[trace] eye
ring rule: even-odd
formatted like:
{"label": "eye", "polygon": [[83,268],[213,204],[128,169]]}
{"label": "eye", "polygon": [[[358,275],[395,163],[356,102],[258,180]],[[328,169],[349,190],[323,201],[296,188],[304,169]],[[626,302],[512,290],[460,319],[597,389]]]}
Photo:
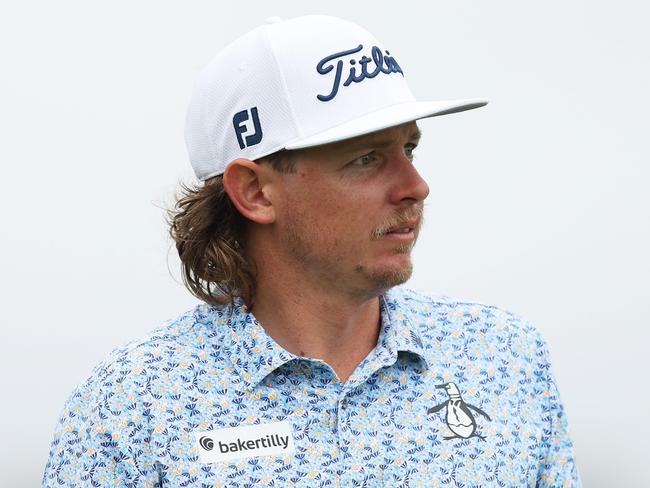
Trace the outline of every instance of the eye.
{"label": "eye", "polygon": [[412,161],[415,157],[414,151],[417,146],[418,145],[410,143],[404,146],[406,147],[404,148],[406,156]]}
{"label": "eye", "polygon": [[377,158],[374,152],[366,154],[355,159],[348,164],[351,166],[362,167],[366,167],[370,165],[375,162]]}

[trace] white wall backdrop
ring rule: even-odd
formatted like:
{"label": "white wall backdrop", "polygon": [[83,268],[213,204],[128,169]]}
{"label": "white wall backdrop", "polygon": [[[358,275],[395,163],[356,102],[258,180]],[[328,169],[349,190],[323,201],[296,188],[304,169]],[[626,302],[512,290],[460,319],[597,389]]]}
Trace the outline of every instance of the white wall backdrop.
{"label": "white wall backdrop", "polygon": [[400,62],[417,97],[432,99],[486,97],[492,101],[485,109],[420,122],[424,135],[416,162],[431,186],[424,229],[415,254],[416,270],[411,285],[431,292],[496,304],[531,319],[547,337],[572,431],[582,477],[587,487],[650,487],[647,445],[649,435],[648,357],[650,290],[650,221],[648,125],[650,80],[648,10],[643,2],[564,1],[526,2],[512,0],[403,2],[374,1],[282,2],[16,1],[0,15],[0,201],[3,219],[0,229],[1,372],[0,485],[8,487],[39,486],[55,424],[67,395],[111,349],[141,335],[196,303],[180,283],[176,253],[171,247],[161,208],[170,202],[178,181],[193,178],[182,141],[185,111],[196,72],[226,43],[273,15],[288,17],[309,13],[329,13],[359,22],[380,38]]}

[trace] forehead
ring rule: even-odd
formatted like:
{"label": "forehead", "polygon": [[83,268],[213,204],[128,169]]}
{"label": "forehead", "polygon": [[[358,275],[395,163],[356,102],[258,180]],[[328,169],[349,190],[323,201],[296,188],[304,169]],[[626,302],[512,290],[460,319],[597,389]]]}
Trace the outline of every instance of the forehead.
{"label": "forehead", "polygon": [[416,142],[420,139],[421,133],[415,121],[403,124],[345,140],[302,150],[305,156],[318,157],[326,155],[336,156],[370,149],[376,149],[389,146],[395,144],[403,144],[409,142]]}
{"label": "forehead", "polygon": [[404,140],[420,139],[421,133],[415,121],[403,124],[374,132],[337,143],[342,147],[361,147],[369,145],[377,146],[388,145],[395,142],[400,142]]}

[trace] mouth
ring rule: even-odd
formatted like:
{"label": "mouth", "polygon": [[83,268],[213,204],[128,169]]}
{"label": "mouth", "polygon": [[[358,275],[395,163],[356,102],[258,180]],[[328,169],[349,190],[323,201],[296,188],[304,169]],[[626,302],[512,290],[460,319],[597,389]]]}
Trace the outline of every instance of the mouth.
{"label": "mouth", "polygon": [[415,232],[418,226],[418,221],[412,221],[390,228],[385,232],[383,237],[395,238],[400,239],[413,239],[415,236]]}
{"label": "mouth", "polygon": [[402,227],[390,230],[385,234],[407,234],[413,232],[416,228],[408,226],[410,227]]}

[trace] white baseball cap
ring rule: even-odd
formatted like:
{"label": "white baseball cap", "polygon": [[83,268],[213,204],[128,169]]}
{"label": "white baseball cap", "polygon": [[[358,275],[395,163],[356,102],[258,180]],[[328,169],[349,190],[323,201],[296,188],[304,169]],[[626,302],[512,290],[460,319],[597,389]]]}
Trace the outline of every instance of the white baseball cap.
{"label": "white baseball cap", "polygon": [[196,81],[187,115],[185,137],[191,163],[198,178],[202,180],[223,173],[228,163],[241,157],[254,160],[284,149],[298,149],[340,141],[423,118],[463,111],[484,106],[488,101],[481,99],[430,101],[416,101],[408,87],[398,55],[382,44],[366,30],[352,22],[329,16],[311,15],[285,20],[274,18],[237,39],[221,51],[203,70]]}

